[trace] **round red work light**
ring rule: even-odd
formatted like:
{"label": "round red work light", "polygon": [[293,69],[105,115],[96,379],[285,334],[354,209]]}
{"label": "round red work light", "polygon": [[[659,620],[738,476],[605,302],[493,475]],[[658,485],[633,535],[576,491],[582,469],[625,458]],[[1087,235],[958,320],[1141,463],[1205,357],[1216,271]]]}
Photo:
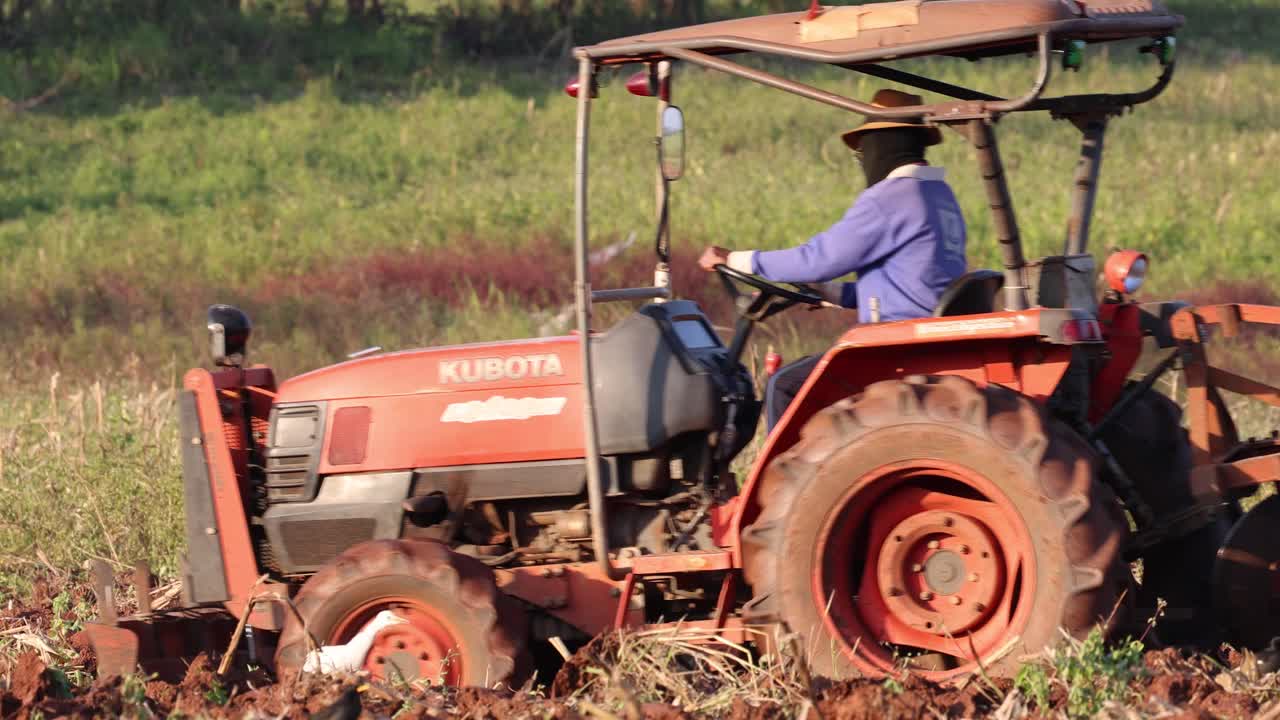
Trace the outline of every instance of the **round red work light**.
{"label": "round red work light", "polygon": [[642,70],[633,74],[627,81],[625,85],[628,92],[634,95],[644,97],[649,97],[656,94],[651,86],[650,79],[650,73]]}
{"label": "round red work light", "polygon": [[1147,256],[1143,253],[1133,250],[1122,250],[1114,253],[1107,259],[1104,268],[1104,272],[1109,288],[1117,293],[1126,294],[1133,294],[1143,285],[1149,265]]}

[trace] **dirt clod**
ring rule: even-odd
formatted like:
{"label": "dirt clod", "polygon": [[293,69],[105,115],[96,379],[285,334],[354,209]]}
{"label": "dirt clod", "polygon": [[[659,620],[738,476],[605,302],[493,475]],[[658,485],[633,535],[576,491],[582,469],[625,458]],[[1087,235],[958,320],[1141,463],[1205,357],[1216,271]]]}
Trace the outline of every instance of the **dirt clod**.
{"label": "dirt clod", "polygon": [[35,652],[26,652],[19,656],[11,677],[9,693],[17,700],[19,704],[26,705],[39,701],[46,695],[51,683],[47,666]]}

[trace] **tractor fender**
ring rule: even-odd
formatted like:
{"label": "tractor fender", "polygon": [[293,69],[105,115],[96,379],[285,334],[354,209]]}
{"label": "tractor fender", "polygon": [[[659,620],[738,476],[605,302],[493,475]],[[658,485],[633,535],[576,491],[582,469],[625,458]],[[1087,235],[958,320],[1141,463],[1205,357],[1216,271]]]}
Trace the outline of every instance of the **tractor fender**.
{"label": "tractor fender", "polygon": [[[969,316],[933,318],[858,326],[845,333],[834,346],[825,353],[767,439],[742,488],[727,539],[735,561],[740,562],[741,531],[759,515],[758,481],[771,460],[798,442],[801,429],[817,411],[858,393],[872,383],[918,375],[953,375],[963,377],[982,387],[992,384],[1002,385],[1041,404],[1048,400],[1071,364],[1074,346],[1085,344],[1101,347],[1102,337],[1093,314],[1077,309],[1034,308],[1029,310]],[[1085,323],[1086,336],[1083,340],[1062,331],[1070,323]]]}

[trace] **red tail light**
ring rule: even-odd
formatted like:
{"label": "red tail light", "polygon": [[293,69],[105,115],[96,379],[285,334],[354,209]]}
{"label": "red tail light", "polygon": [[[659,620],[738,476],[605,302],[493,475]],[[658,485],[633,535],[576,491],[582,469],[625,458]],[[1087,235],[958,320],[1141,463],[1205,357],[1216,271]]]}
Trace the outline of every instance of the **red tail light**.
{"label": "red tail light", "polygon": [[1099,323],[1093,319],[1078,318],[1064,322],[1059,330],[1064,340],[1069,343],[1082,342],[1098,342],[1103,340],[1101,329]]}
{"label": "red tail light", "polygon": [[771,377],[776,373],[782,364],[783,360],[782,356],[778,353],[770,346],[767,351],[764,360],[764,367],[766,376]]}
{"label": "red tail light", "polygon": [[579,78],[574,77],[568,81],[565,86],[565,91],[570,97],[577,98],[580,86]]}

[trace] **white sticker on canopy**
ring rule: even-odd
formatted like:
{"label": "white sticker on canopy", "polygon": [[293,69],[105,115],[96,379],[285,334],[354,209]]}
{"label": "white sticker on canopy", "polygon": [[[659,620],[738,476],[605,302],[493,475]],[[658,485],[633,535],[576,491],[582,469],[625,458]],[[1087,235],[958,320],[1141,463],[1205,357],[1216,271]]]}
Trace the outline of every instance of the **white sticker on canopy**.
{"label": "white sticker on canopy", "polygon": [[861,31],[883,29],[918,24],[920,0],[899,0],[898,2],[878,3],[868,5],[825,7],[816,18],[800,21],[800,42],[810,43],[857,38]]}
{"label": "white sticker on canopy", "polygon": [[482,401],[473,401],[449,404],[440,417],[440,422],[468,423],[513,420],[526,420],[534,417],[560,415],[568,399],[561,397],[537,398],[530,397],[520,398],[508,398],[501,396],[494,396]]}
{"label": "white sticker on canopy", "polygon": [[1016,324],[1012,318],[988,318],[982,319],[930,322],[920,322],[915,327],[915,335],[920,336],[951,335],[970,335],[1011,330],[1015,328]]}

